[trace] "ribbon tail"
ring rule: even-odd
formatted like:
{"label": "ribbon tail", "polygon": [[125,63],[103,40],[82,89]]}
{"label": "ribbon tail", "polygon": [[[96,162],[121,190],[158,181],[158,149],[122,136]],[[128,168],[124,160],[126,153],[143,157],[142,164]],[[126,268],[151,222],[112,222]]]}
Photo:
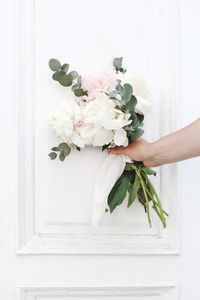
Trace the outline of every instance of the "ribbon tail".
{"label": "ribbon tail", "polygon": [[97,226],[100,225],[105,214],[105,210],[107,207],[107,199],[110,192],[115,183],[119,177],[120,177],[124,170],[127,161],[124,156],[120,155],[107,154],[109,155],[106,158],[103,162],[99,170],[95,180],[94,186],[93,197],[92,220],[91,222],[93,226]]}

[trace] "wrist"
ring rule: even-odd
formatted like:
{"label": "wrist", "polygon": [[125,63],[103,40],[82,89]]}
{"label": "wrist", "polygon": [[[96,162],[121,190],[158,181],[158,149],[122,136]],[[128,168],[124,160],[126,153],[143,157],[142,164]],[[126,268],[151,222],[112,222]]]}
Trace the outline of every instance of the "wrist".
{"label": "wrist", "polygon": [[159,166],[163,164],[161,163],[163,162],[159,161],[159,157],[158,152],[157,142],[152,142],[154,143],[149,143],[147,156],[146,157],[143,162],[146,167],[157,167]]}

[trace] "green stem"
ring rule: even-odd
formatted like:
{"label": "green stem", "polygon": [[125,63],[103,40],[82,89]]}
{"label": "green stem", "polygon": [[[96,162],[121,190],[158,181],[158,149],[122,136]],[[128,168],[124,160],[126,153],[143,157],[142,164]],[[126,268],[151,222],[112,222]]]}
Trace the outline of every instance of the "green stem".
{"label": "green stem", "polygon": [[[158,206],[158,204],[156,200],[154,199],[153,194],[148,191],[150,190],[147,190],[148,195],[149,195],[156,206]],[[163,213],[167,216],[169,216],[167,212],[163,209]],[[162,221],[162,220],[161,219],[161,221]]]}
{"label": "green stem", "polygon": [[140,180],[141,184],[144,194],[146,202],[147,214],[150,227],[152,227],[150,216],[149,209],[149,203],[147,194],[145,185],[140,172],[140,167],[139,169],[135,169],[136,172]]}
{"label": "green stem", "polygon": [[164,215],[161,203],[157,193],[153,185],[146,174],[143,172],[143,175],[147,181],[151,189],[155,196],[158,203],[158,205],[160,212],[162,220],[163,226],[166,227],[166,224]]}

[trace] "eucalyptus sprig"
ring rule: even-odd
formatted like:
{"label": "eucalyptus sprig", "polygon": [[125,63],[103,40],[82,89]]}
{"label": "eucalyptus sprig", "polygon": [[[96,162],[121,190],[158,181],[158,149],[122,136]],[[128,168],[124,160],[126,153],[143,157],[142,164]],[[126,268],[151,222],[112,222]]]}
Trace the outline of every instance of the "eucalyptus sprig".
{"label": "eucalyptus sprig", "polygon": [[59,157],[60,161],[64,161],[66,156],[70,155],[71,149],[67,143],[60,143],[59,146],[51,148],[52,152],[49,153],[49,158],[50,156],[51,160],[57,159],[56,158],[58,154],[56,152],[60,153],[59,154]]}
{"label": "eucalyptus sprig", "polygon": [[127,70],[122,67],[122,65],[123,57],[118,57],[120,58],[114,58],[113,63],[113,65],[116,71],[116,73],[121,72],[121,73],[125,73]]}
{"label": "eucalyptus sprig", "polygon": [[77,71],[72,71],[68,73],[69,68],[69,64],[65,63],[66,64],[61,65],[60,61],[54,58],[53,58],[49,60],[49,66],[52,71],[54,71],[52,77],[54,80],[59,82],[62,86],[67,87],[72,86],[72,90],[77,97],[86,96],[88,95],[87,91],[84,90],[81,86],[81,77],[78,73]]}
{"label": "eucalyptus sprig", "polygon": [[134,141],[143,135],[144,131],[144,130],[139,127],[143,126],[144,115],[139,114],[135,112],[135,110],[137,103],[137,99],[135,95],[133,93],[133,88],[130,84],[126,83],[122,86],[120,80],[118,80],[118,82],[114,90],[109,93],[105,93],[111,98],[109,99],[115,100],[117,104],[116,108],[124,112],[129,113],[130,113],[130,118],[128,119],[132,121],[130,125],[126,127],[127,135],[129,142],[130,143]]}

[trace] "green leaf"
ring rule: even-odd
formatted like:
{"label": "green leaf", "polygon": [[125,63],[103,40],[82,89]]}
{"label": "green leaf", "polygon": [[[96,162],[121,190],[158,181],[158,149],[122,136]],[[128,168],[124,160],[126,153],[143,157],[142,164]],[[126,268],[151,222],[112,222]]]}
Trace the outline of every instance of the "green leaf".
{"label": "green leaf", "polygon": [[50,149],[53,151],[60,151],[59,147],[54,147]]}
{"label": "green leaf", "polygon": [[62,150],[64,157],[65,155],[65,157],[69,155],[71,151],[71,149],[68,145]]}
{"label": "green leaf", "polygon": [[78,73],[76,71],[72,71],[68,74],[72,76],[74,80],[78,78]]}
{"label": "green leaf", "polygon": [[128,203],[128,207],[130,207],[136,198],[138,190],[140,186],[140,180],[138,176],[137,175],[136,173],[135,178],[135,179],[130,192],[129,194]]}
{"label": "green leaf", "polygon": [[80,88],[81,87],[81,83],[82,79],[80,75],[79,74],[77,81],[77,86]]}
{"label": "green leaf", "polygon": [[65,75],[60,78],[59,83],[63,86],[71,86],[73,81],[73,77],[72,76],[68,74],[69,75]]}
{"label": "green leaf", "polygon": [[78,87],[75,83],[71,88],[71,89],[74,93],[74,90],[78,88]]}
{"label": "green leaf", "polygon": [[131,98],[133,91],[133,89],[131,85],[127,83],[125,83],[123,87],[124,87],[124,91],[122,95],[121,96],[124,101],[128,102]]}
{"label": "green leaf", "polygon": [[61,68],[61,70],[65,72],[66,73],[67,73],[69,68],[69,64],[63,64]]}
{"label": "green leaf", "polygon": [[74,92],[75,96],[79,97],[82,96],[86,95],[87,97],[87,92],[82,89],[83,88],[77,88],[79,89],[75,89]]}
{"label": "green leaf", "polygon": [[65,160],[65,156],[63,152],[63,150],[62,150],[59,155],[59,157],[60,161],[64,161]]}
{"label": "green leaf", "polygon": [[54,160],[57,156],[58,155],[54,152],[50,152],[52,153],[49,153],[49,157],[52,159],[50,160]]}
{"label": "green leaf", "polygon": [[137,116],[140,122],[143,122],[144,120],[144,115],[142,114],[138,114],[137,112]]}
{"label": "green leaf", "polygon": [[[130,99],[126,104],[126,108],[130,113],[134,113],[135,108],[137,104],[137,100],[135,96],[133,94]],[[137,117],[135,113],[136,119]]]}
{"label": "green leaf", "polygon": [[133,174],[124,172],[119,178],[116,182],[108,196],[108,205],[110,209],[110,213],[112,213],[115,208],[122,203],[126,196],[127,191]]}
{"label": "green leaf", "polygon": [[143,135],[144,131],[143,129],[139,128],[137,129],[131,133],[131,141],[135,141],[136,140]]}
{"label": "green leaf", "polygon": [[129,113],[131,113],[131,117],[130,118],[132,121],[131,125],[135,124],[138,120],[136,113],[132,112]]}
{"label": "green leaf", "polygon": [[58,147],[60,152],[62,150],[67,147],[68,147],[68,144],[66,143],[60,143]]}
{"label": "green leaf", "polygon": [[153,170],[153,169],[146,167],[142,167],[142,172],[143,170],[146,174],[147,175],[152,175],[156,176],[156,171]]}
{"label": "green leaf", "polygon": [[114,58],[113,63],[114,68],[117,70],[119,70],[121,68],[122,64],[122,62],[123,58],[121,57],[117,58]]}
{"label": "green leaf", "polygon": [[102,146],[102,152],[107,149],[108,149],[108,148],[110,144]]}
{"label": "green leaf", "polygon": [[52,71],[56,71],[60,69],[61,67],[61,63],[56,59],[53,58],[49,60],[49,66]]}
{"label": "green leaf", "polygon": [[53,79],[57,81],[58,81],[62,78],[61,77],[65,75],[65,72],[61,71],[56,71],[52,76]]}
{"label": "green leaf", "polygon": [[118,93],[122,96],[124,92],[124,88],[122,87],[123,86],[118,83],[116,86],[116,89]]}
{"label": "green leaf", "polygon": [[111,92],[107,94],[110,98],[115,98],[118,94],[118,92],[114,90],[112,91]]}

